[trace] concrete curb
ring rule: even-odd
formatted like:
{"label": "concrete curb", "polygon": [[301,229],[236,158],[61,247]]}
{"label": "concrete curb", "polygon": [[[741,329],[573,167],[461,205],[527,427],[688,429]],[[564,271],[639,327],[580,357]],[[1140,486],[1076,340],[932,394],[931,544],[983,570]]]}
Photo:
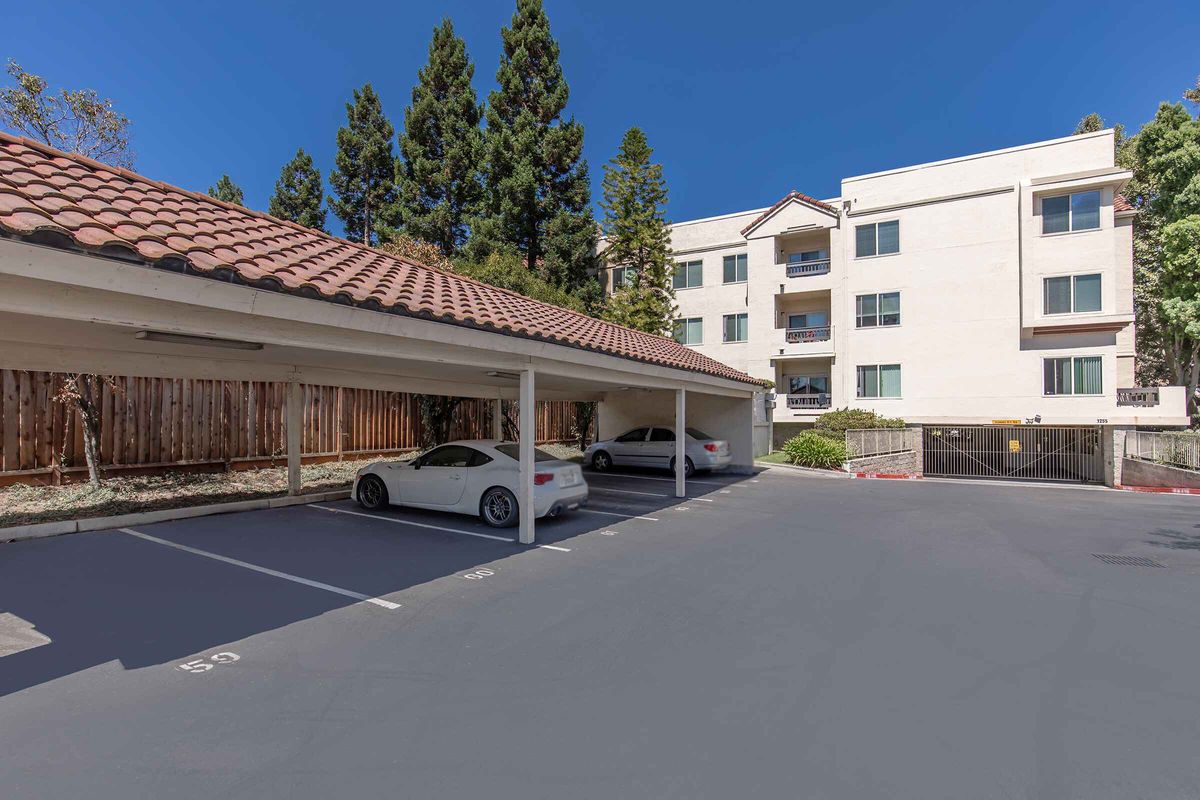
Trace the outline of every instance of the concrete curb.
{"label": "concrete curb", "polygon": [[820,477],[833,478],[846,478],[851,477],[848,473],[838,470],[824,470],[771,462],[755,461],[755,466],[770,469],[778,468],[782,469]]}
{"label": "concrete curb", "polygon": [[11,542],[115,528],[149,524],[180,519],[245,511],[279,508],[316,502],[324,502],[350,498],[349,489],[328,492],[279,497],[265,498],[214,504],[137,512],[119,515],[68,520],[0,528],[0,542]]}
{"label": "concrete curb", "polygon": [[913,480],[923,480],[923,476],[904,473],[876,473],[857,472],[848,474],[850,478],[865,479]]}
{"label": "concrete curb", "polygon": [[1185,495],[1200,495],[1200,488],[1170,487],[1154,487],[1132,486],[1117,485],[1112,488],[1124,491],[1147,493],[1182,494]]}

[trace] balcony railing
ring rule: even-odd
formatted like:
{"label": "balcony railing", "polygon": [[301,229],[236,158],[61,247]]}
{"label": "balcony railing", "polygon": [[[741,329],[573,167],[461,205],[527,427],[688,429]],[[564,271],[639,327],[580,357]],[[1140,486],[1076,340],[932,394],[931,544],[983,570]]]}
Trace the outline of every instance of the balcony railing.
{"label": "balcony railing", "polygon": [[831,395],[827,393],[820,394],[791,394],[787,396],[787,407],[790,409],[826,409],[831,407]]}
{"label": "balcony railing", "polygon": [[824,260],[820,261],[791,262],[786,265],[786,277],[791,278],[826,274],[830,272],[830,260]]}
{"label": "balcony railing", "polygon": [[785,342],[788,344],[802,344],[812,342],[822,342],[831,340],[831,326],[827,325],[823,326],[785,329]]}
{"label": "balcony railing", "polygon": [[1138,407],[1154,407],[1159,405],[1159,387],[1146,387],[1144,388],[1137,388],[1117,389],[1117,406]]}

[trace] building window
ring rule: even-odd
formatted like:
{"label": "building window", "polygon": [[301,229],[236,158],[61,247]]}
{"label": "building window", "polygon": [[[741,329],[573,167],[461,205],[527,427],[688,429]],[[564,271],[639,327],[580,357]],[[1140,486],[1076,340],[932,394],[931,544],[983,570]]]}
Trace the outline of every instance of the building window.
{"label": "building window", "polygon": [[900,324],[900,292],[860,295],[856,299],[856,328],[866,328],[884,326],[896,326]]}
{"label": "building window", "polygon": [[676,263],[672,278],[673,288],[677,290],[700,287],[703,281],[702,274],[703,261],[699,260]]}
{"label": "building window", "polygon": [[675,340],[684,345],[701,345],[703,338],[703,319],[699,317],[678,319],[675,321],[674,334]]}
{"label": "building window", "polygon": [[723,320],[723,342],[743,342],[747,341],[748,335],[748,315],[745,313],[724,315]]}
{"label": "building window", "polygon": [[1064,276],[1044,279],[1044,311],[1045,315],[1075,313],[1096,312],[1101,310],[1101,274],[1089,274],[1088,275]]}
{"label": "building window", "polygon": [[634,267],[615,267],[611,270],[612,274],[612,283],[613,291],[623,287],[632,287],[635,282],[638,270]]}
{"label": "building window", "polygon": [[899,398],[901,394],[901,366],[897,364],[857,366],[857,398]]}
{"label": "building window", "polygon": [[788,381],[788,393],[795,395],[820,395],[829,393],[829,376],[789,376]]}
{"label": "building window", "polygon": [[827,312],[819,311],[815,312],[811,312],[796,313],[788,314],[787,319],[788,323],[787,328],[791,330],[799,329],[818,328],[827,328],[829,325],[829,316]]}
{"label": "building window", "polygon": [[1102,358],[1098,356],[1077,357],[1043,358],[1044,378],[1044,395],[1102,395]]}
{"label": "building window", "polygon": [[899,220],[889,221],[856,226],[856,258],[870,257],[879,255],[894,254],[899,252]]}
{"label": "building window", "polygon": [[822,262],[829,261],[829,255],[828,250],[820,249],[822,250],[806,251],[788,254],[787,259],[787,263],[792,265],[801,264],[807,264],[813,262]]}
{"label": "building window", "polygon": [[1096,229],[1100,228],[1100,204],[1101,194],[1099,190],[1043,198],[1041,202],[1043,230],[1044,234]]}
{"label": "building window", "polygon": [[725,256],[723,260],[723,283],[727,284],[734,283],[743,283],[747,281],[747,254],[740,254],[738,255]]}

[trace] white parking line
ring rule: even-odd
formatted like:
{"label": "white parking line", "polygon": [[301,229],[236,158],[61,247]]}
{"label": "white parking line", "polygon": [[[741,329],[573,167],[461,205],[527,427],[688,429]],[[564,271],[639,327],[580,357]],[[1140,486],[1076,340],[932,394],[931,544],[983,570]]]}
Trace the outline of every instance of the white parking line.
{"label": "white parking line", "polygon": [[374,604],[390,610],[398,609],[402,605],[390,601],[282,572],[217,554],[173,542],[146,534],[129,528],[120,528],[122,532],[144,540],[264,574]]}
{"label": "white parking line", "polygon": [[[515,543],[517,539],[434,525],[396,518],[383,516],[313,504],[307,506],[330,512],[370,518],[393,523],[418,527],[506,542]],[[567,548],[542,544],[535,544],[537,548],[549,549],[562,552],[572,552]]]}
{"label": "white parking line", "polygon": [[659,521],[657,518],[639,515],[630,515],[593,509],[587,508],[589,509],[580,509],[578,510],[585,513],[598,514],[623,518],[628,519],[638,519],[650,521]]}
{"label": "white parking line", "polygon": [[[673,498],[675,495],[657,493],[641,492],[629,490],[616,489],[608,487],[596,486],[591,486],[590,489],[596,491],[653,497],[664,498]],[[687,499],[705,502],[715,502],[711,499],[693,497]]]}

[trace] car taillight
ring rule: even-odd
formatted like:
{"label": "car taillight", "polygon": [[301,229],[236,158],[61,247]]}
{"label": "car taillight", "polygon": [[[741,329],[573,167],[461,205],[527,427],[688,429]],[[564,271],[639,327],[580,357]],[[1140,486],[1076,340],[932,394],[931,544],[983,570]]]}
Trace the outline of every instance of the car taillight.
{"label": "car taillight", "polygon": [[534,476],[534,484],[540,486],[550,482],[554,477],[552,473],[536,473]]}
{"label": "car taillight", "polygon": [[704,444],[704,449],[709,452],[717,452],[719,448],[717,444],[712,442]]}

